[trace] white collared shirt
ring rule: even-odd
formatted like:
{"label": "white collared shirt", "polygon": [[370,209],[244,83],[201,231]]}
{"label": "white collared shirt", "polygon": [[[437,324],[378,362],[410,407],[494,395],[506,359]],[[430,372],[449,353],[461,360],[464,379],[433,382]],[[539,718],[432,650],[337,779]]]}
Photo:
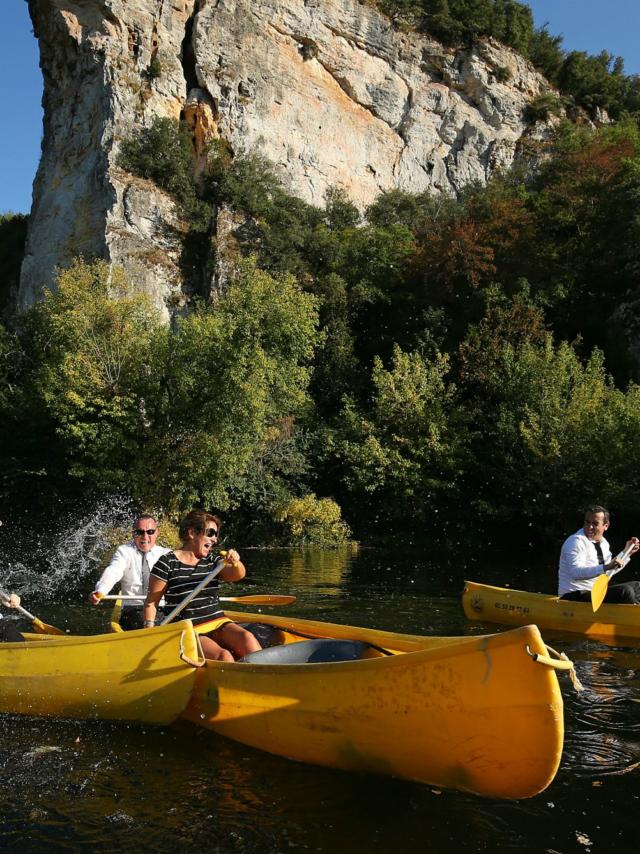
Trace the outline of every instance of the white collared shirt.
{"label": "white collared shirt", "polygon": [[[594,542],[586,536],[583,529],[579,529],[576,533],[567,538],[562,547],[560,556],[558,576],[558,596],[573,591],[590,591],[597,576],[603,573],[603,566],[599,562],[597,551]],[[612,558],[609,542],[603,538],[600,542],[605,564],[609,563]],[[610,570],[607,574],[612,576],[621,569]]]}
{"label": "white collared shirt", "polygon": [[[126,607],[135,607],[143,605],[147,592],[143,585],[142,572],[142,553],[136,547],[133,541],[121,546],[116,550],[109,564],[103,572],[94,590],[105,595],[120,581],[120,592],[124,595],[135,595],[140,594],[140,600],[130,600],[126,602]],[[148,566],[151,570],[159,558],[171,550],[168,548],[155,545],[146,553]]]}

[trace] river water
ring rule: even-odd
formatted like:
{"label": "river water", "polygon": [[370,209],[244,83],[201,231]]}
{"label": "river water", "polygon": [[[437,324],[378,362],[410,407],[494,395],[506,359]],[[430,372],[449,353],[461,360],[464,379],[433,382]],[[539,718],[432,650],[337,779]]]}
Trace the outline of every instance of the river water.
{"label": "river water", "polygon": [[[12,852],[68,851],[281,852],[473,852],[478,851],[585,852],[637,852],[640,793],[640,650],[613,649],[592,641],[555,634],[545,639],[574,659],[585,692],[576,695],[565,675],[560,676],[565,704],[566,739],[563,760],[555,781],[538,797],[517,802],[493,801],[429,786],[302,765],[256,751],[184,724],[166,728],[0,716],[0,850]],[[355,550],[242,550],[249,577],[227,593],[293,593],[298,601],[273,613],[415,633],[452,635],[498,630],[466,622],[459,602],[464,578],[540,590],[553,588],[554,572],[551,564],[535,573],[526,567],[487,565],[448,560],[405,549],[388,552],[362,548]],[[71,549],[63,549],[67,568],[51,568],[43,582],[43,567],[4,563],[0,584],[28,590],[25,606],[46,621],[80,632],[99,631],[106,623],[107,611],[84,604],[100,561],[100,542],[88,537],[70,561]]]}

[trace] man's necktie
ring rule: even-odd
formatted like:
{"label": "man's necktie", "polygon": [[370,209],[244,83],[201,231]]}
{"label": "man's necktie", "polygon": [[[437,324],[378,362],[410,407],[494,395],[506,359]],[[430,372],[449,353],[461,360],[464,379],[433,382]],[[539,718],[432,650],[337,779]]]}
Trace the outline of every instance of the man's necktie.
{"label": "man's necktie", "polygon": [[596,542],[593,543],[596,549],[599,564],[604,565],[605,561],[602,549],[600,542]]}
{"label": "man's necktie", "polygon": [[150,569],[148,564],[147,555],[146,553],[142,553],[141,564],[143,593],[144,591],[145,595],[148,589],[149,581]]}

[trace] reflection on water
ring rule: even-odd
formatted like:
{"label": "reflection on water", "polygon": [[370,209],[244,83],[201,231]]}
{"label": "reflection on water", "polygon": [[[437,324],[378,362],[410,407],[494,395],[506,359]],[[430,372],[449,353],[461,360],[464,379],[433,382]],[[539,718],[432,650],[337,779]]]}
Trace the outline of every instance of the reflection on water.
{"label": "reflection on water", "polygon": [[321,592],[331,592],[341,590],[348,580],[352,559],[357,553],[357,546],[344,546],[340,548],[329,550],[322,550],[311,548],[304,548],[290,553],[290,585],[304,589],[311,586]]}
{"label": "reflection on water", "polygon": [[[10,851],[134,851],[281,852],[292,850],[336,852],[488,852],[505,851],[560,852],[610,850],[613,831],[617,852],[636,850],[636,819],[640,790],[636,768],[640,759],[640,652],[610,649],[594,642],[555,634],[551,644],[574,658],[585,692],[576,695],[565,675],[560,676],[565,700],[566,748],[558,777],[544,793],[530,800],[512,803],[489,801],[428,786],[301,765],[252,750],[186,724],[163,729],[102,723],[0,717],[0,760],[4,784],[0,790],[0,849]],[[294,593],[297,602],[273,612],[405,632],[453,635],[488,631],[464,620],[459,596],[468,566],[418,553],[363,549],[330,552],[250,549],[242,553],[250,574],[243,584],[228,587],[225,593]],[[71,568],[57,570],[56,596],[39,595],[41,564],[23,565],[29,609],[51,623],[69,625],[74,631],[95,632],[107,626],[109,611],[84,604],[95,574],[85,568],[78,579]],[[493,569],[496,583],[503,583],[509,573]],[[492,567],[482,567],[483,580],[491,580]]]}

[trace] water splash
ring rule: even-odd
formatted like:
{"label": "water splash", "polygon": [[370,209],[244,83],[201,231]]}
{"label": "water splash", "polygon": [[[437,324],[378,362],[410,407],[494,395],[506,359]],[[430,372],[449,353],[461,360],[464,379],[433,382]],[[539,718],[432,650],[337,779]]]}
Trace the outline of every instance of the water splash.
{"label": "water splash", "polygon": [[11,556],[2,555],[0,566],[0,585],[23,596],[46,596],[53,600],[62,590],[75,589],[88,576],[96,576],[112,545],[110,534],[114,529],[129,525],[135,512],[131,500],[125,496],[117,495],[97,500],[90,507],[85,506],[81,515],[71,513],[55,521],[53,530],[21,531],[19,543],[5,550],[13,552]]}

